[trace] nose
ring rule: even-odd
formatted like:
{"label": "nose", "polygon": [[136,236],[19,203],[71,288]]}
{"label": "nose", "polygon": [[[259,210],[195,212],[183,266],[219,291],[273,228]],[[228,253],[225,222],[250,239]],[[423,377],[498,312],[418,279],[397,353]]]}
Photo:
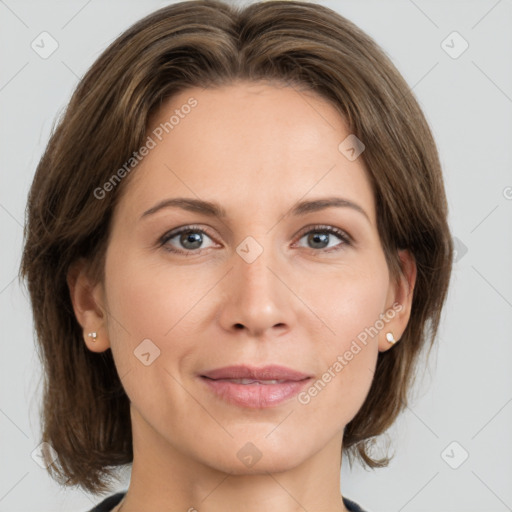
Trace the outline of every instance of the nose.
{"label": "nose", "polygon": [[295,310],[300,303],[287,285],[283,269],[285,262],[278,263],[278,259],[272,255],[271,249],[265,248],[261,254],[252,262],[248,262],[237,253],[233,254],[233,266],[223,283],[223,300],[221,304],[220,321],[223,328],[229,331],[244,331],[251,337],[261,337],[284,334],[291,328],[295,317]]}

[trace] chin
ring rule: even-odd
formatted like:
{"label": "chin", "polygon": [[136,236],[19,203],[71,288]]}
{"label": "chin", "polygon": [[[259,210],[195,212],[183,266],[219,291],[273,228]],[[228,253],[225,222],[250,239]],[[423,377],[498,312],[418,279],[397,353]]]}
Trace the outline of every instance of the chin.
{"label": "chin", "polygon": [[287,443],[277,446],[265,439],[263,435],[254,437],[254,442],[248,440],[247,436],[240,442],[235,441],[217,453],[212,453],[209,461],[204,462],[222,472],[237,475],[252,475],[283,472],[290,470],[299,465],[307,458],[310,450],[302,444],[300,450],[293,447],[293,443]]}

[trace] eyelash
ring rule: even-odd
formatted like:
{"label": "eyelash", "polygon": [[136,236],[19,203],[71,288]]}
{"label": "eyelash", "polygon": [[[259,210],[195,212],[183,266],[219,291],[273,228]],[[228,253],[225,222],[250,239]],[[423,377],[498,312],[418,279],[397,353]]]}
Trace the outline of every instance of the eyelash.
{"label": "eyelash", "polygon": [[[340,251],[345,245],[352,246],[352,239],[346,232],[335,227],[327,225],[315,225],[315,226],[304,228],[298,235],[297,242],[305,235],[316,232],[333,234],[340,238],[342,242],[339,247],[326,249],[311,249],[309,250],[316,253],[321,252],[329,253]],[[186,255],[197,255],[205,251],[209,248],[190,250],[179,250],[167,245],[166,245],[168,241],[184,232],[199,232],[204,234],[213,239],[205,230],[197,226],[189,225],[167,233],[163,235],[159,241],[159,246],[171,253]]]}

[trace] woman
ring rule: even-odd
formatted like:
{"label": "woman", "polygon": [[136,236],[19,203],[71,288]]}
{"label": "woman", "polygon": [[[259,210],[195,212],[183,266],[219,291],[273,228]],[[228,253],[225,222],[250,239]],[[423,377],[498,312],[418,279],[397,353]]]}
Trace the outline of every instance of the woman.
{"label": "woman", "polygon": [[374,438],[387,430],[404,408],[421,350],[434,342],[449,283],[453,248],[447,220],[447,204],[436,146],[422,111],[403,78],[375,42],[349,21],[324,6],[292,1],[258,3],[238,9],[215,0],[176,3],[145,17],[116,39],[83,77],[38,166],[28,200],[26,238],[21,271],[28,283],[46,378],[42,438],[59,456],[47,469],[62,485],[78,485],[91,492],[106,492],[117,467],[133,464],[129,489],[104,499],[95,511],[291,510],[362,511],[363,507],[339,493],[342,452],[370,467],[384,467],[390,459],[369,456]]}

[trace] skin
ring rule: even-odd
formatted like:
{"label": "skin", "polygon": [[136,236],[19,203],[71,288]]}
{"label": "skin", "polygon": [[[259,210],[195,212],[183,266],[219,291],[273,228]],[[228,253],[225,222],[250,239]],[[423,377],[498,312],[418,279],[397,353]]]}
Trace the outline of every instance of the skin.
{"label": "skin", "polygon": [[[94,283],[87,277],[86,264],[74,266],[68,280],[76,316],[83,328],[88,349],[99,353],[110,348],[131,405],[134,454],[131,482],[121,511],[210,511],[241,510],[245,512],[314,510],[323,512],[346,511],[339,488],[343,429],[363,405],[371,384],[379,352],[392,348],[384,336],[391,331],[398,340],[409,320],[416,270],[414,260],[407,251],[400,252],[404,273],[397,283],[390,276],[377,231],[375,201],[361,157],[351,162],[337,148],[349,133],[340,115],[326,100],[312,93],[268,83],[239,82],[216,89],[189,88],[162,105],[150,127],[163,123],[192,96],[198,103],[135,168],[114,213],[111,238],[107,249],[105,283]],[[357,354],[307,405],[293,397],[274,408],[248,409],[226,403],[209,391],[196,374],[230,364],[281,364],[320,378],[365,328],[371,326],[397,302],[402,308]],[[141,214],[165,198],[187,197],[219,202],[228,214],[222,219],[176,208],[165,208],[140,220]],[[286,215],[297,201],[339,196],[359,204],[368,217],[349,207],[326,209],[301,216]],[[176,236],[165,244],[191,254],[173,254],[157,243],[170,230],[192,224],[208,231],[196,245]],[[149,339],[160,349],[160,356],[146,367],[133,353],[143,339]],[[264,251],[250,264],[235,250],[248,235],[258,242]],[[353,237],[350,246],[333,234],[316,243],[308,233],[323,233],[315,224],[337,227]],[[250,468],[237,457],[237,452],[249,442],[256,446],[262,458]],[[93,330],[99,334],[95,343],[86,335]]]}

